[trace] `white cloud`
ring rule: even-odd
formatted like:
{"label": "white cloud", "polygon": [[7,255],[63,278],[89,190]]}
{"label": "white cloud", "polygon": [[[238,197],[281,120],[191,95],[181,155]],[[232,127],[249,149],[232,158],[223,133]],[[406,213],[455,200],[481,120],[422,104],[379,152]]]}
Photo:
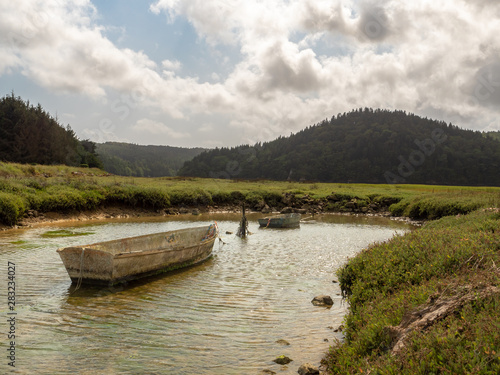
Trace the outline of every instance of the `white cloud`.
{"label": "white cloud", "polygon": [[175,60],[176,61],[167,60],[163,60],[162,62],[162,66],[165,70],[172,71],[176,71],[180,69],[182,65],[179,61]]}
{"label": "white cloud", "polygon": [[[362,106],[402,109],[448,121],[457,121],[459,125],[479,129],[497,127],[500,113],[500,87],[497,83],[500,63],[500,4],[494,1],[480,0],[472,3],[465,0],[423,0],[419,2],[334,0],[274,0],[264,1],[224,0],[158,0],[149,8],[154,14],[166,14],[169,21],[180,17],[190,22],[198,34],[199,43],[207,43],[214,52],[227,45],[240,49],[239,60],[224,75],[216,69],[206,75],[213,83],[206,82],[195,76],[182,75],[185,65],[180,55],[156,62],[144,52],[118,47],[105,37],[106,26],[98,24],[97,10],[89,0],[46,0],[20,0],[0,3],[0,76],[17,70],[46,89],[84,95],[105,101],[111,92],[126,93],[141,98],[136,104],[141,117],[148,117],[128,125],[147,134],[166,135],[173,139],[188,138],[179,124],[190,124],[197,115],[213,115],[231,120],[216,127],[233,126],[243,129],[241,140],[226,140],[239,144],[243,139],[266,140],[294,131],[338,113]],[[208,141],[205,133],[203,138],[193,140],[193,146]],[[162,122],[164,118],[175,119],[170,128]],[[156,112],[158,117],[150,119],[146,112]]]}
{"label": "white cloud", "polygon": [[187,138],[191,137],[189,133],[175,131],[163,123],[158,121],[156,121],[149,119],[142,119],[137,121],[135,125],[132,126],[132,129],[136,132],[144,132],[149,133],[155,135],[160,135],[175,139]]}

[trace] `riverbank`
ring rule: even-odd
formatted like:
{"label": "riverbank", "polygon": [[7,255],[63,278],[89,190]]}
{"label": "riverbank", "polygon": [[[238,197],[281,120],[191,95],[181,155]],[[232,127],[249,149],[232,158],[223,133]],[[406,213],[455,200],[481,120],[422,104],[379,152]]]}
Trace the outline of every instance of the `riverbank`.
{"label": "riverbank", "polygon": [[[163,217],[168,218],[179,215],[197,216],[204,214],[241,214],[241,206],[236,206],[195,208],[189,208],[183,207],[164,210],[150,210],[142,208],[136,208],[121,206],[109,206],[90,210],[67,212],[63,213],[57,212],[48,212],[42,213],[34,211],[28,211],[25,216],[14,226],[8,226],[0,224],[0,231],[22,228],[29,228],[45,224],[74,222],[83,221],[100,221],[116,219],[143,218],[155,218]],[[391,220],[405,223],[414,226],[421,226],[424,222],[411,219],[407,217],[397,217],[391,216],[391,213],[386,211],[377,213],[339,213],[331,212],[311,213],[303,212],[302,220],[311,219],[320,214],[360,217],[373,217],[388,218]],[[259,214],[264,215],[261,211],[247,210],[247,214]],[[265,215],[279,215],[279,211],[270,211]]]}
{"label": "riverbank", "polygon": [[282,182],[270,181],[242,181],[192,178],[134,178],[114,176],[97,169],[0,163],[0,223],[7,227],[14,226],[30,219],[53,215],[76,215],[87,212],[102,212],[106,215],[106,209],[115,207],[135,213],[145,211],[155,214],[174,214],[181,212],[238,209],[244,203],[248,209],[264,213],[281,211],[285,208],[308,214],[332,212],[350,214],[383,214],[389,212],[393,216],[408,217],[414,220],[428,220],[450,215],[466,214],[482,207],[500,206],[500,188],[482,187],[460,187],[413,185],[385,185]]}
{"label": "riverbank", "polygon": [[[0,221],[5,228],[49,222],[190,214],[201,212],[239,211],[242,204],[254,212],[269,213],[286,209],[306,214],[333,213],[348,215],[377,215],[409,218],[413,220],[431,220],[420,230],[368,248],[338,271],[341,288],[351,307],[346,319],[345,342],[333,347],[324,362],[330,373],[428,373],[432,372],[485,373],[498,371],[500,343],[495,333],[500,330],[498,297],[500,254],[499,226],[500,188],[405,185],[332,184],[260,181],[242,181],[182,178],[129,178],[110,175],[98,170],[60,166],[33,166],[0,163]],[[431,324],[421,323],[413,317],[428,314]],[[464,361],[449,362],[457,356]],[[473,353],[478,359],[474,359],[466,352]]]}
{"label": "riverbank", "polygon": [[500,267],[500,212],[498,207],[476,210],[468,215],[453,216],[426,223],[421,229],[393,239],[385,243],[372,245],[351,260],[337,272],[342,292],[351,307],[345,319],[345,341],[333,346],[324,361],[329,374],[373,373],[384,374],[428,374],[432,373],[451,374],[496,374],[500,371]]}

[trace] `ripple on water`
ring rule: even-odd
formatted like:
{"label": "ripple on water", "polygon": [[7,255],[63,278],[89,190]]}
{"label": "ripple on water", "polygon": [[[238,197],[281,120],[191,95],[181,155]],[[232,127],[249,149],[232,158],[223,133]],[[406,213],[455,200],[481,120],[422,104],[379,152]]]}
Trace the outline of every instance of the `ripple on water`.
{"label": "ripple on water", "polygon": [[[6,261],[15,261],[19,320],[18,368],[27,373],[53,373],[55,363],[60,373],[107,373],[252,374],[266,368],[285,374],[294,374],[302,362],[318,362],[329,346],[323,339],[341,338],[327,327],[341,324],[345,308],[337,294],[340,288],[331,282],[336,268],[351,256],[372,242],[385,240],[407,227],[383,226],[384,222],[362,220],[339,223],[330,217],[323,219],[319,216],[317,221],[292,230],[259,229],[255,221],[250,222],[252,235],[245,242],[234,236],[224,235],[225,245],[215,244],[213,257],[203,264],[167,275],[112,288],[91,287],[75,291],[55,250],[60,247],[157,232],[208,223],[205,218],[198,223],[182,221],[116,222],[98,225],[47,227],[0,234],[0,259],[5,272]],[[336,302],[330,309],[313,306],[310,301],[317,294],[330,294]],[[217,219],[222,233],[237,228],[239,219],[236,215]],[[90,233],[83,237],[44,237],[43,232],[59,230]],[[282,353],[295,360],[285,371],[271,360]],[[289,341],[289,347],[276,342],[281,339]]]}

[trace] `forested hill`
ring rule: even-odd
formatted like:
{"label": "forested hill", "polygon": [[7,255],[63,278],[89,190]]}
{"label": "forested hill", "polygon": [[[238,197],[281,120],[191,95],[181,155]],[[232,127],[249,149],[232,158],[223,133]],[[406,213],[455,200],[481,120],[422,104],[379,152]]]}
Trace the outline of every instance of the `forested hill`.
{"label": "forested hill", "polygon": [[307,128],[288,137],[281,137],[271,142],[228,148],[220,148],[202,153],[184,165],[178,175],[220,178],[268,179],[277,180],[372,183],[397,183],[500,186],[500,142],[493,137],[487,137],[481,132],[464,130],[450,124],[421,117],[401,111],[374,110],[366,108],[342,114]]}
{"label": "forested hill", "polygon": [[175,176],[186,160],[190,160],[205,150],[202,148],[184,148],[165,146],[146,146],[133,144],[113,142],[106,143],[97,145],[97,152],[104,165],[104,169],[111,173],[124,176],[154,177],[171,176]]}
{"label": "forested hill", "polygon": [[0,99],[0,161],[9,162],[47,164],[64,164],[74,166],[86,165],[90,167],[103,167],[95,153],[95,144],[87,140],[79,140],[73,130],[68,125],[66,128],[59,124],[57,120],[43,110],[40,104],[34,106],[11,94]]}

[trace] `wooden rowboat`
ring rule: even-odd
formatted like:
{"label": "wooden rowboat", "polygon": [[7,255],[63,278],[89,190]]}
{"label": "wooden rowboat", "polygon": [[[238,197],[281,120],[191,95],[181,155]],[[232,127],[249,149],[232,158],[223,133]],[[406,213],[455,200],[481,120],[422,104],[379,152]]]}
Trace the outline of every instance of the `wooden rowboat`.
{"label": "wooden rowboat", "polygon": [[298,227],[300,224],[301,215],[297,213],[291,213],[289,214],[284,214],[276,216],[266,218],[258,219],[259,224],[261,227],[272,228],[289,228]]}
{"label": "wooden rowboat", "polygon": [[210,257],[215,239],[218,234],[217,223],[207,226],[190,228],[102,242],[89,245],[62,248],[57,250],[73,283],[82,284],[103,284],[110,285],[185,267],[201,262]]}

